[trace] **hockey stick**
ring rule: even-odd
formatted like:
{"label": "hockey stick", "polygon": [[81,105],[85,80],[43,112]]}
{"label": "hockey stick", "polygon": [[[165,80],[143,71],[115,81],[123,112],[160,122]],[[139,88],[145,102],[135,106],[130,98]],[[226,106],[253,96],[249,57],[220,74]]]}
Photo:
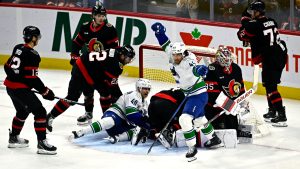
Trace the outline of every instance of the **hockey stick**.
{"label": "hockey stick", "polygon": [[[66,102],[71,104],[75,104],[79,105],[84,106],[84,103],[81,103],[67,99],[58,97],[56,96],[53,97],[56,99],[58,99]],[[35,93],[42,94],[37,91],[31,90]]]}
{"label": "hockey stick", "polygon": [[[259,65],[255,65],[254,67],[253,76],[253,83],[252,87],[240,96],[233,101],[231,102],[234,104],[239,104],[248,98],[256,92],[257,90],[259,75]],[[221,111],[221,112],[217,114],[211,119],[206,123],[203,125],[205,126],[209,125],[208,124],[212,122],[220,116],[225,113],[226,110],[225,110]],[[220,107],[223,109],[225,108]]]}
{"label": "hockey stick", "polygon": [[157,141],[159,137],[160,137],[164,130],[166,130],[166,129],[169,125],[180,109],[187,99],[190,94],[192,90],[198,82],[202,77],[201,75],[196,81],[191,88],[191,89],[187,94],[183,100],[175,111],[172,116],[160,132],[158,136],[157,136],[152,144],[148,150],[147,154],[149,154],[151,152],[152,148]]}

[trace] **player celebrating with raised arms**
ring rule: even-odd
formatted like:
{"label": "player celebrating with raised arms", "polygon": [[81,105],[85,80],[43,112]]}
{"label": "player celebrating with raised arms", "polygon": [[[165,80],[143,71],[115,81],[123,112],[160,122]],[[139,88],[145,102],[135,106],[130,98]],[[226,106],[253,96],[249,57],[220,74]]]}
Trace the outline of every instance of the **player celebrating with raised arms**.
{"label": "player celebrating with raised arms", "polygon": [[[159,43],[162,47],[165,52],[170,56],[169,61],[170,65],[170,69],[174,77],[176,82],[186,95],[188,95],[186,101],[182,114],[179,118],[179,123],[183,130],[185,139],[189,149],[186,156],[190,161],[196,159],[195,156],[197,154],[196,141],[195,128],[199,128],[203,126],[207,121],[204,115],[204,107],[207,103],[208,98],[206,85],[202,77],[205,76],[208,70],[206,66],[202,65],[197,65],[196,58],[194,54],[186,50],[185,45],[180,42],[171,43],[169,39],[165,34],[166,28],[160,23],[154,23],[151,28],[154,31]],[[211,124],[209,124],[202,129],[202,130],[205,135],[210,139],[204,145],[209,148],[216,147],[221,144],[221,140],[214,134],[214,130]]]}
{"label": "player celebrating with raised arms", "polygon": [[136,83],[136,91],[128,92],[119,97],[119,99],[106,111],[104,113],[101,120],[92,123],[90,126],[77,131],[72,132],[75,139],[83,136],[103,131],[106,131],[107,134],[114,139],[113,143],[119,141],[130,140],[133,134],[130,129],[132,129],[138,126],[141,128],[148,130],[151,128],[148,122],[148,117],[147,112],[148,104],[146,100],[151,88],[151,82],[147,79],[140,78]]}
{"label": "player celebrating with raised arms", "polygon": [[[117,100],[122,94],[118,84],[118,78],[123,71],[123,67],[127,64],[131,63],[135,56],[135,52],[133,48],[129,45],[125,45],[115,49],[105,50],[98,52],[85,53],[81,58],[77,60],[75,65],[73,66],[71,79],[69,83],[68,93],[66,99],[74,101],[78,101],[79,98],[83,91],[87,87],[91,87],[97,90],[101,95],[103,97],[116,99]],[[47,128],[50,133],[52,130],[52,123],[54,119],[65,111],[69,108],[70,104],[63,100],[59,100],[56,104],[51,111],[47,116]],[[107,105],[111,106],[111,99],[109,100],[105,100]]]}

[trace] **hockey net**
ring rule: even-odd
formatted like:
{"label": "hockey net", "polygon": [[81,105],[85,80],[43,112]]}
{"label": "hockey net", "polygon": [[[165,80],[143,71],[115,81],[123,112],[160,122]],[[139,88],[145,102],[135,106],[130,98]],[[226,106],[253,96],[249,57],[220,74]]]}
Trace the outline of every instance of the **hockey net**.
{"label": "hockey net", "polygon": [[[139,49],[139,76],[142,78],[146,78],[152,80],[170,83],[174,86],[175,81],[170,71],[169,58],[165,52],[164,52],[160,46],[156,45],[141,45]],[[261,137],[270,134],[270,130],[268,125],[263,121],[262,117],[258,114],[253,105],[249,100],[249,107],[250,111],[240,118],[240,122],[245,125],[249,125],[253,126],[254,137]],[[209,65],[208,64],[214,61],[214,57],[216,52],[216,49],[209,48],[203,47],[190,46],[186,46],[187,49],[195,54],[197,58],[197,63]]]}

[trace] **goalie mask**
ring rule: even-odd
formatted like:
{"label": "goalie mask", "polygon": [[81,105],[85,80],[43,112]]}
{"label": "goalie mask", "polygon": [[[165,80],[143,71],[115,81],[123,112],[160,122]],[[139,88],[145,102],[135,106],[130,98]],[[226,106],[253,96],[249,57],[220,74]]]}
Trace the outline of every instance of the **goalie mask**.
{"label": "goalie mask", "polygon": [[231,52],[228,48],[223,47],[219,47],[219,49],[217,51],[216,56],[216,60],[221,66],[229,69],[230,66],[233,61],[233,58]]}

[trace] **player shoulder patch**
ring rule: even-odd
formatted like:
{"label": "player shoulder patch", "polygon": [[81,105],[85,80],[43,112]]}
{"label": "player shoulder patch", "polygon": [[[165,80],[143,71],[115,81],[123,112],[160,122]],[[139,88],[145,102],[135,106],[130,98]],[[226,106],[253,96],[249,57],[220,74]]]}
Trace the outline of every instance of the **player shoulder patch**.
{"label": "player shoulder patch", "polygon": [[106,26],[108,27],[112,27],[113,25],[109,23],[107,23]]}
{"label": "player shoulder patch", "polygon": [[208,66],[209,70],[215,71],[213,70],[215,70],[215,66],[211,65]]}

